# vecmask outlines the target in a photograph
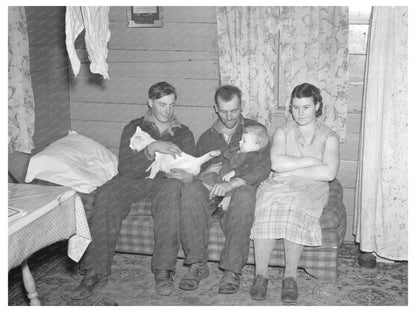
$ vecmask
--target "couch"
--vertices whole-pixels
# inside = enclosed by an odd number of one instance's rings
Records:
[[[299,267],[304,268],[306,272],[320,280],[325,280],[329,281],[337,279],[338,265],[338,257],[339,249],[345,236],[346,228],[346,214],[345,207],[343,203],[343,188],[336,179],[329,183],[329,197],[328,204],[324,207],[320,222],[322,230],[322,246],[316,247],[305,247],[301,257]],[[151,201],[144,200],[132,205],[132,209],[128,215],[123,221],[120,236],[117,242],[116,251],[121,252],[152,255],[154,246],[153,221],[150,210],[151,206]],[[210,261],[219,261],[221,252],[225,239],[218,220],[214,220],[210,231],[208,248]],[[281,239],[276,242],[269,264],[272,266],[280,266],[285,267],[283,242]],[[88,218],[92,208],[94,192],[89,194],[80,193],[85,209]],[[254,250],[253,243],[251,240],[249,256],[247,263],[254,264]],[[181,248],[178,257],[184,258],[184,254]]]

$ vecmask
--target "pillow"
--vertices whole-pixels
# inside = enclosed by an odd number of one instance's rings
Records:
[[[118,173],[118,160],[116,156],[104,146],[90,138],[81,135],[74,131],[69,131],[68,135],[52,143],[43,150],[31,158],[29,164],[25,180],[29,184],[34,178],[70,187],[78,192],[85,193],[90,193],[109,180]]]

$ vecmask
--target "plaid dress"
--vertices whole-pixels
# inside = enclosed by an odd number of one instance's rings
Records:
[[[322,244],[321,230],[319,220],[324,206],[327,204],[329,191],[328,182],[319,181],[292,176],[288,177],[274,177],[272,172],[269,178],[261,183],[257,191],[255,217],[252,229],[252,238],[284,238],[295,243],[307,246],[318,246]],[[296,126],[293,122],[283,129],[286,136],[286,151],[288,156],[312,156],[322,160],[325,143],[329,136],[336,136],[336,133],[320,122],[317,123],[315,135],[310,144],[311,145],[303,145],[300,141],[299,137],[296,133]]]

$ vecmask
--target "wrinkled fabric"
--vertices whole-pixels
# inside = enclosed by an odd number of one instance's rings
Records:
[[[239,6],[235,7],[217,7],[217,18],[218,42],[221,83],[238,86],[242,91],[242,110],[245,117],[255,120],[263,124],[270,130],[274,108],[277,98],[275,88],[276,83],[274,70],[278,57],[279,7],[260,7],[252,6],[248,7]]]
[[[66,45],[68,54],[75,77],[79,74],[80,68],[80,61],[76,53],[75,46],[75,41],[80,33],[85,29],[85,38],[86,48],[90,62],[90,72],[100,74],[106,79],[109,79],[108,70],[108,65],[106,61],[108,50],[107,45],[110,38],[109,19],[108,17],[110,8],[107,6],[68,6],[66,12]]]
[[[269,178],[260,184],[257,193],[255,216],[252,231],[252,238],[285,238],[290,241],[299,244],[307,246],[318,246],[322,244],[322,233],[319,220],[323,209],[328,201],[329,189],[328,182],[313,180],[295,176],[281,177],[271,174]],[[293,122],[283,129],[286,137],[286,155],[298,157],[314,157],[322,161],[325,144],[329,136],[336,136],[336,133],[322,123],[318,121],[314,137],[309,145],[302,145],[301,141],[296,134],[297,125]]]
[[[360,141],[360,153],[358,164],[353,232],[356,236],[356,242],[360,243],[360,250],[367,252],[375,252],[378,256],[391,260],[408,260],[408,102],[408,16],[407,7],[374,7],[370,28],[369,49],[366,66],[367,70],[364,91],[362,130]]]

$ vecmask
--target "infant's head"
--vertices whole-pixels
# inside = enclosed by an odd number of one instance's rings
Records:
[[[258,151],[266,147],[269,142],[269,136],[264,126],[247,126],[243,130],[242,138],[239,143],[240,148],[240,152],[245,153],[253,151]]]

